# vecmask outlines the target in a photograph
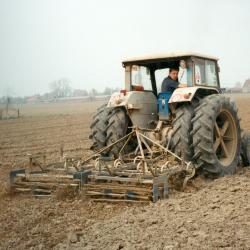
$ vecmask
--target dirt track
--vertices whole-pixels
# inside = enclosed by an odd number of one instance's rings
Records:
[[[212,182],[196,179],[185,193],[174,193],[168,200],[149,205],[132,206],[126,205],[97,204],[77,198],[72,200],[59,198],[53,200],[11,196],[5,194],[9,172],[13,164],[17,167],[26,165],[26,153],[36,153],[46,151],[48,161],[56,160],[59,156],[58,152],[60,145],[64,144],[65,153],[71,154],[89,153],[88,149],[90,145],[88,138],[91,114],[100,103],[75,103],[71,104],[59,104],[27,106],[22,107],[21,111],[25,116],[18,120],[0,121],[0,217],[0,249],[67,249],[155,249],[216,249],[220,248],[233,249],[250,249],[250,186],[249,181],[250,169],[240,169],[236,175],[222,178]],[[250,131],[250,96],[236,97],[236,98],[238,104],[242,127]]]

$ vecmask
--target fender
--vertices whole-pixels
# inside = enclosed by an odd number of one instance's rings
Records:
[[[173,93],[168,103],[171,104],[176,103],[187,102],[191,102],[195,95],[204,96],[210,95],[213,94],[218,94],[219,92],[220,91],[216,88],[210,87],[201,86],[199,87],[191,87],[177,88]]]
[[[142,107],[143,106],[139,103],[136,103],[132,97],[131,99],[131,92],[127,92],[129,93],[125,95],[122,93],[116,92],[112,94],[109,101],[107,105],[107,107],[125,107],[126,110],[141,109]],[[130,100],[132,99],[132,101]]]
[[[111,108],[118,107],[122,107],[126,110],[127,114],[130,118],[133,125],[136,126],[143,128],[151,128],[153,125],[152,121],[158,121],[157,100],[153,92],[149,91],[130,91],[125,94],[121,93],[114,93],[111,97],[108,103],[107,107]]]

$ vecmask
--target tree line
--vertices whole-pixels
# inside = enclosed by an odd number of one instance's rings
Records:
[[[99,91],[94,88],[90,89],[91,90],[81,89],[75,89],[71,87],[71,83],[69,79],[65,78],[61,78],[61,79],[53,81],[54,82],[49,83],[49,90],[47,93],[41,94],[36,94],[31,96],[19,97],[15,97],[11,95],[8,95],[0,97],[0,104],[4,104],[8,101],[7,100],[11,103],[25,103],[33,98],[39,100],[43,101],[61,98],[80,97],[88,97],[88,96],[92,98],[96,96],[109,95],[120,90],[117,88],[105,87],[103,91]]]
[[[70,82],[67,78],[63,78],[52,82],[49,84],[50,90],[51,91],[47,94],[53,95],[55,97],[68,97],[87,96],[91,96],[106,95],[110,95],[115,92],[120,90],[118,89],[120,88],[116,88],[104,87],[106,88],[102,91],[99,91],[94,88],[88,91],[84,89],[75,89],[71,88],[70,83]]]

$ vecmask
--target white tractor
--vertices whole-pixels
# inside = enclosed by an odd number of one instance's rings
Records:
[[[234,173],[238,165],[241,152],[244,164],[249,164],[250,136],[246,133],[242,145],[240,124],[235,103],[227,96],[223,94],[220,87],[218,58],[194,53],[169,53],[160,55],[134,58],[123,61],[123,66],[125,70],[125,88],[119,92],[112,95],[108,103],[99,108],[93,117],[90,137],[93,141],[92,150],[97,151],[112,144],[129,133],[133,127],[142,128],[148,136],[173,152],[184,160],[195,162],[197,170],[208,176],[215,177]],[[173,93],[160,93],[161,85],[170,68],[179,68],[179,81],[188,87],[177,88]],[[106,155],[119,159],[119,151],[125,142],[121,141],[106,151]],[[136,149],[137,141],[132,139],[126,146],[126,152],[131,152]]]

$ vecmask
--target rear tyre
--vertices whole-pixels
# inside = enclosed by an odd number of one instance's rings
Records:
[[[107,146],[115,142],[123,137],[129,132],[128,130],[129,122],[129,118],[125,112],[126,111],[122,108],[113,108],[109,114],[107,129],[107,139],[106,144]],[[110,156],[115,156],[113,157],[118,158],[120,149],[121,149],[125,142],[126,141],[121,141],[112,147],[109,153]],[[128,151],[128,147],[127,146],[124,150]]]
[[[244,166],[250,166],[250,132],[244,132],[242,138],[241,150],[241,154],[242,162]]]
[[[90,126],[91,132],[91,133],[89,137],[92,141],[93,143],[91,147],[90,148],[91,150],[96,151],[106,146],[106,139],[107,131],[106,131],[108,123],[108,114],[109,110],[106,106],[108,105],[106,104],[105,104],[100,107],[97,110],[92,119],[92,122]]]
[[[194,111],[192,106],[191,105],[187,105],[185,104],[177,109],[174,113],[175,117],[173,121],[173,127],[171,149],[174,153],[181,157],[186,161],[191,161],[193,156],[192,139],[192,137],[190,133],[192,129],[192,125],[191,120],[194,114]]]
[[[200,103],[200,104],[195,110],[195,115],[192,120],[193,126],[192,136],[193,134],[194,157],[197,163],[197,167],[203,171],[205,175],[215,178],[227,174],[233,174],[236,170],[238,164],[240,152],[240,144],[241,140],[240,135],[240,126],[235,103],[225,96],[217,94],[213,94],[204,98]]]

